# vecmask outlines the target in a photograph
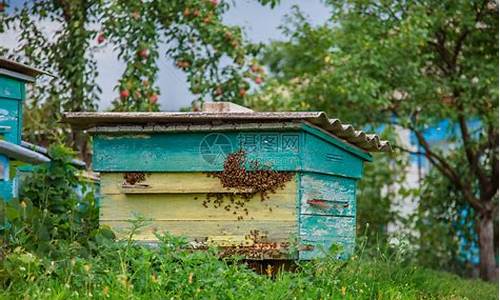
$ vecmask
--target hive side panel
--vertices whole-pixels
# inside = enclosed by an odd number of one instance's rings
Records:
[[[6,76],[0,75],[0,98],[5,98],[21,100],[24,96],[24,82],[11,78]]]
[[[0,135],[2,135],[3,139],[7,141],[12,143],[19,144],[20,142],[20,105],[22,105],[21,101],[13,99],[9,99],[0,97]]]
[[[154,231],[167,231],[173,234],[186,236],[190,239],[216,240],[218,244],[226,244],[236,240],[243,240],[253,232],[258,232],[265,237],[267,242],[285,242],[298,235],[297,216],[297,203],[296,198],[297,184],[295,178],[288,182],[283,189],[279,189],[274,193],[269,194],[269,199],[262,200],[259,194],[247,201],[239,197],[235,197],[219,184],[219,179],[210,177],[203,173],[158,173],[146,174],[145,180],[135,184],[136,188],[133,193],[128,193],[130,188],[125,182],[123,173],[101,173],[101,183],[102,197],[100,204],[100,224],[108,225],[118,233],[120,237],[125,237],[128,224],[127,220],[133,219],[135,215],[142,215],[147,219],[151,219],[150,224],[144,228],[135,238],[139,240],[148,241],[155,240]],[[139,193],[139,185],[147,185],[151,189],[146,189]],[[214,195],[220,195],[218,199]]]
[[[184,236],[191,240],[203,241],[209,238],[218,240],[221,244],[225,242],[238,239],[245,240],[245,236],[249,235],[251,231],[257,231],[261,233],[266,233],[268,239],[275,242],[288,241],[290,237],[296,234],[296,223],[293,221],[285,221],[279,220],[275,221],[249,220],[244,220],[236,222],[232,220],[171,220],[164,220],[160,221],[156,221],[146,225],[133,239],[141,241],[152,241],[156,240],[155,232],[167,232],[174,235]],[[119,237],[126,237],[130,229],[130,223],[125,221],[117,221],[105,220],[101,224],[110,226],[115,231]]]
[[[353,218],[356,214],[356,179],[313,173],[304,173],[301,177],[301,185],[302,194],[300,202],[300,213],[308,215],[352,216]]]
[[[305,143],[303,159],[303,171],[315,172],[354,178],[361,178],[363,173],[363,159],[333,144],[325,139],[305,131]]]
[[[300,233],[301,245],[301,250],[298,257],[303,260],[307,260],[325,256],[329,253],[344,258],[350,255],[354,249],[355,241],[355,219],[350,217],[317,216],[311,215],[301,215]],[[337,252],[331,253],[333,245],[340,247]]]
[[[301,141],[302,132],[285,131],[283,132],[229,132],[219,133],[215,132],[209,133],[196,132],[186,133],[163,133],[120,135],[106,135],[100,134],[93,136],[94,146],[93,170],[103,172],[128,172],[132,171],[155,172],[189,172],[222,171],[224,160],[228,154],[242,149],[246,151],[249,160],[257,160],[262,164],[281,171],[295,171],[300,169],[299,153],[302,148]]]
[[[180,172],[170,173],[144,173],[144,180],[134,185],[129,185],[124,178],[125,173],[119,172],[117,173],[103,173],[101,180],[103,189],[103,193],[110,194],[140,194],[173,193],[183,194],[186,193],[234,193],[238,190],[224,188],[219,179],[208,175],[208,173],[184,173]],[[192,184],[195,177],[196,183]]]
[[[302,173],[300,183],[301,194],[300,199],[299,232],[300,245],[299,250],[299,258],[305,260],[316,258],[324,256],[329,252],[333,245],[339,246],[342,251],[335,253],[340,257],[347,257],[353,252],[355,244],[356,212],[356,183],[355,179],[329,175],[313,173]]]
[[[289,194],[281,193],[273,194],[269,201],[261,201],[260,196],[255,196],[246,203],[244,198],[232,196],[226,194],[219,200],[215,196],[207,198],[206,194],[139,194],[117,195],[105,195],[102,200],[100,206],[100,212],[102,220],[125,220],[132,219],[135,215],[139,215],[156,220],[236,220],[239,216],[245,219],[266,220],[286,220],[291,221],[295,220],[295,204],[292,200]],[[236,207],[236,202],[245,203],[243,207]]]

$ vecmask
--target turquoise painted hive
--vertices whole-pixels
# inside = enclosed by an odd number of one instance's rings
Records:
[[[22,129],[23,103],[26,97],[26,84],[34,82],[36,76],[47,73],[20,63],[0,57],[0,199],[9,200],[17,196],[18,182],[18,178],[16,175],[16,167],[25,164],[37,164],[49,161],[49,158],[26,147],[21,140]]]
[[[297,112],[259,113],[227,103],[205,104],[205,111],[186,113],[67,113],[63,119],[76,128],[86,130],[93,137],[93,170],[101,173],[101,193],[100,222],[110,226],[120,234],[126,235],[127,220],[139,214],[153,221],[136,236],[137,240],[154,241],[156,232],[166,231],[188,237],[194,247],[202,248],[210,244],[219,246],[229,253],[239,253],[255,259],[289,258],[306,260],[322,256],[336,243],[342,250],[339,255],[346,256],[352,253],[355,243],[356,213],[356,183],[362,176],[364,162],[372,159],[369,152],[390,150],[389,144],[374,135],[368,135],[336,120],[329,120],[323,112]],[[223,172],[229,156],[242,149],[248,161],[255,161],[266,169],[289,175],[283,185],[268,193],[266,199],[228,186],[216,174]]]

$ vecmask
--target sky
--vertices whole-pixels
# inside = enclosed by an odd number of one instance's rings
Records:
[[[247,39],[253,42],[260,42],[267,43],[272,40],[285,39],[279,27],[284,24],[286,15],[291,13],[293,5],[297,5],[313,24],[320,24],[326,21],[330,15],[327,7],[319,0],[283,0],[273,9],[261,5],[255,0],[235,0],[231,8],[224,16],[224,22],[230,25],[238,25],[243,27]],[[172,60],[164,58],[158,60],[159,70],[157,84],[160,88],[160,95],[159,102],[162,111],[176,111],[182,107],[189,106],[194,97],[189,92],[186,77],[183,72],[175,67]],[[101,100],[99,104],[99,111],[109,108],[111,102],[117,95],[114,88],[125,67],[123,63],[117,60],[110,46],[105,46],[94,53],[98,66],[99,76],[97,80],[98,84],[102,89]],[[0,45],[12,49],[16,46],[17,32],[9,31],[0,35]],[[43,25],[49,33],[54,30],[55,25],[48,23]],[[25,1],[9,1],[12,8]]]

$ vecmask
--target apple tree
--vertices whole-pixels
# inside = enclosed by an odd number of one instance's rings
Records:
[[[34,2],[26,1],[19,7],[4,7],[0,15],[0,32],[7,30],[15,30],[19,36],[16,47],[12,49],[0,48],[0,52],[19,58],[26,63],[54,74],[53,78],[46,77],[40,80],[27,106],[25,120],[29,140],[41,143],[68,136],[68,142],[77,146],[84,156],[88,153],[86,137],[74,132],[58,123],[62,111],[92,111],[97,109],[101,89],[97,84],[97,74],[95,51],[106,45],[112,47],[117,58],[127,65],[116,87],[117,98],[113,101],[112,111],[159,111],[158,99],[159,89],[156,81],[158,71],[157,60],[168,59],[179,68],[186,72],[190,90],[197,100],[242,99],[249,87],[249,57],[255,54],[259,47],[245,41],[241,28],[224,24],[221,16],[231,7],[227,1],[211,0],[142,1],[132,0],[43,0]],[[259,0],[264,5],[274,6],[278,0]]]

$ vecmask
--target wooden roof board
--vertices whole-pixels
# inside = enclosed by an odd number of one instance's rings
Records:
[[[32,82],[38,75],[48,75],[53,77],[53,75],[40,69],[29,66],[4,57],[0,57],[0,73],[8,76],[20,79],[24,81]]]
[[[23,74],[30,76],[35,77],[42,74],[53,76],[49,73],[37,68],[32,67],[27,65],[4,57],[0,57],[0,67],[3,68]]]

